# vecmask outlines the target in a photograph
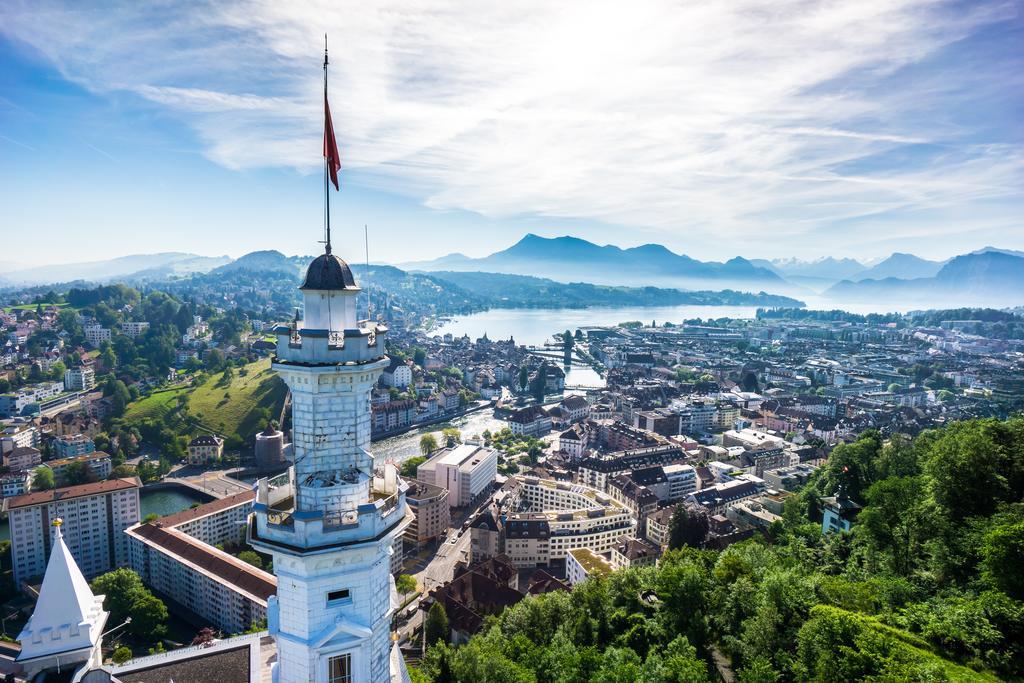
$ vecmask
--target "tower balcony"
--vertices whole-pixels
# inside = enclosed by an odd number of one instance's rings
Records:
[[[305,481],[296,481],[293,467],[280,476],[258,480],[256,498],[253,505],[254,519],[249,528],[249,541],[255,545],[272,546],[298,553],[315,552],[319,548],[326,548],[375,540],[403,522],[406,515],[405,494],[409,486],[402,481],[393,465],[387,464],[370,475],[358,470],[329,478],[307,476]]]
[[[356,327],[340,331],[300,327],[280,326],[274,329],[277,339],[275,364],[282,365],[315,366],[320,365],[364,365],[384,360],[386,351],[384,342],[389,328],[380,323],[365,320],[358,322]]]

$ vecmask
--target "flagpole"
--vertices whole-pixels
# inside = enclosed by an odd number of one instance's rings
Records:
[[[328,165],[332,162],[325,153],[324,167],[325,209],[325,252],[330,255],[331,251],[330,211],[329,192],[329,172]],[[325,49],[323,69],[324,69],[324,83],[325,129],[324,133],[325,147],[326,148],[327,125],[326,114],[326,109],[328,105],[328,58],[327,35],[325,32]]]

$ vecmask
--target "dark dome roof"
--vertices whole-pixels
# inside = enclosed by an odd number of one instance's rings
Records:
[[[322,290],[337,290],[357,288],[354,277],[349,266],[341,259],[333,254],[327,253],[316,258],[308,267],[304,281],[299,289]]]

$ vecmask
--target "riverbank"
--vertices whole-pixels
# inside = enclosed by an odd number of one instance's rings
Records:
[[[381,433],[371,436],[371,442],[381,441],[403,435],[409,432],[423,428],[452,421],[465,416],[494,406],[494,401],[488,401],[475,404],[474,406],[461,411],[441,416],[427,421],[414,423],[390,432]]]

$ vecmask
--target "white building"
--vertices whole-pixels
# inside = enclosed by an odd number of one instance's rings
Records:
[[[595,553],[585,548],[578,548],[570,551],[566,556],[566,579],[570,586],[574,586],[592,576],[605,577],[614,569],[606,557]]]
[[[390,363],[381,376],[382,383],[386,386],[401,389],[407,388],[412,383],[412,371],[408,364],[397,359],[392,359]]]
[[[391,636],[391,619],[398,601],[391,573],[391,558],[411,517],[405,501],[407,487],[393,465],[375,461],[370,448],[372,389],[389,361],[384,351],[387,328],[377,322],[356,320],[356,301],[360,292],[348,264],[332,254],[329,238],[324,253],[310,264],[301,288],[305,312],[303,320],[276,328],[277,348],[273,368],[290,388],[292,399],[294,464],[283,476],[259,480],[249,536],[250,545],[271,556],[279,580],[277,594],[267,600],[268,629],[277,642],[277,660],[271,670],[275,683],[308,683],[312,681],[363,683],[408,680],[408,673]]]
[[[4,507],[9,515],[15,584],[43,575],[51,547],[51,522],[58,518],[62,519],[67,544],[77,563],[87,577],[93,577],[128,563],[127,538],[122,530],[139,522],[139,491],[141,483],[137,476],[30,493],[4,500]]]
[[[97,347],[104,342],[109,342],[111,339],[111,330],[98,324],[94,324],[84,327],[83,331],[87,343],[93,347]]]
[[[494,449],[470,444],[461,444],[455,447],[442,449],[418,468],[416,478],[420,481],[447,489],[449,491],[448,502],[450,506],[456,508],[469,505],[491,486],[497,476],[498,451]]]
[[[274,576],[194,538],[178,529],[157,523],[135,525],[124,531],[128,538],[130,565],[140,576],[145,584],[167,596],[179,605],[197,614],[225,633],[240,633],[266,617],[267,600],[276,593],[277,582]]]
[[[608,552],[621,536],[634,534],[637,519],[627,508],[604,493],[579,484],[570,484],[529,477],[519,478],[519,500],[529,512],[506,514],[502,534],[504,539],[503,550],[517,568],[541,567],[564,560],[571,550],[584,547],[599,555]]]
[[[64,381],[65,390],[70,391],[88,391],[96,386],[94,368],[83,366],[69,369],[65,372]]]
[[[129,321],[120,324],[121,333],[132,338],[136,338],[144,333],[149,329],[150,323],[148,322],[141,322]]]

